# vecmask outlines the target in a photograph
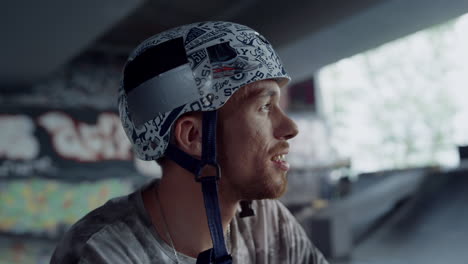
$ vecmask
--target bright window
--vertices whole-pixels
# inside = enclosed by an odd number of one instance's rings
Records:
[[[457,145],[468,144],[468,14],[454,20],[419,32],[327,66],[320,70],[317,78],[322,96],[325,117],[332,132],[332,146],[342,157],[351,157],[353,169],[360,172],[431,165],[451,166],[458,163]]]

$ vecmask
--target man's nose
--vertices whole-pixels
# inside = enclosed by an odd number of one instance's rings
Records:
[[[298,128],[295,122],[290,118],[281,110],[281,117],[279,125],[275,134],[275,137],[279,139],[288,140],[294,137],[299,133]]]

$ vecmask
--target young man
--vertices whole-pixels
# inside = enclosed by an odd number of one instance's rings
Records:
[[[119,99],[119,111],[124,128],[138,156],[145,160],[155,160],[161,165],[163,173],[161,180],[152,182],[128,196],[114,199],[87,215],[72,227],[54,252],[51,263],[318,263],[327,263],[288,210],[276,199],[286,191],[288,164],[285,159],[289,149],[288,140],[298,133],[296,125],[279,107],[280,92],[289,80],[280,60],[266,39],[247,26],[226,22],[204,22],[179,27],[159,34],[143,42],[131,55],[124,69]]]

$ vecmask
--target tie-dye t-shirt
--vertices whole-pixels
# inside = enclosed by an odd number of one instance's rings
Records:
[[[144,206],[140,189],[130,195],[112,199],[102,206],[91,212],[71,227],[59,243],[51,259],[51,264],[65,263],[96,264],[104,263],[109,264],[120,264],[167,263],[196,264],[196,259],[177,252],[177,259],[173,248],[163,241],[153,226],[149,215]],[[328,263],[310,241],[302,228],[288,210],[278,200],[260,200],[252,202],[252,206],[255,211],[255,216],[243,218],[236,216],[232,221],[228,247],[233,257],[233,263],[241,263],[245,264],[254,263],[283,264],[287,263],[296,264],[303,263],[324,264]]]

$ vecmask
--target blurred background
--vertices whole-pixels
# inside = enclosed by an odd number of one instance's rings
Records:
[[[468,1],[379,0],[331,1],[202,0],[198,1],[176,0],[26,1],[1,2],[0,119],[0,263],[47,263],[56,244],[68,227],[88,212],[113,197],[127,194],[161,173],[155,162],[136,161],[121,126],[116,107],[116,96],[123,64],[130,51],[141,41],[154,34],[177,25],[208,20],[225,20],[246,24],[264,34],[277,50],[293,80],[283,93],[282,104],[299,126],[300,133],[291,143],[289,183],[288,192],[281,199],[295,215],[315,244],[332,263],[468,263],[468,51]]]

